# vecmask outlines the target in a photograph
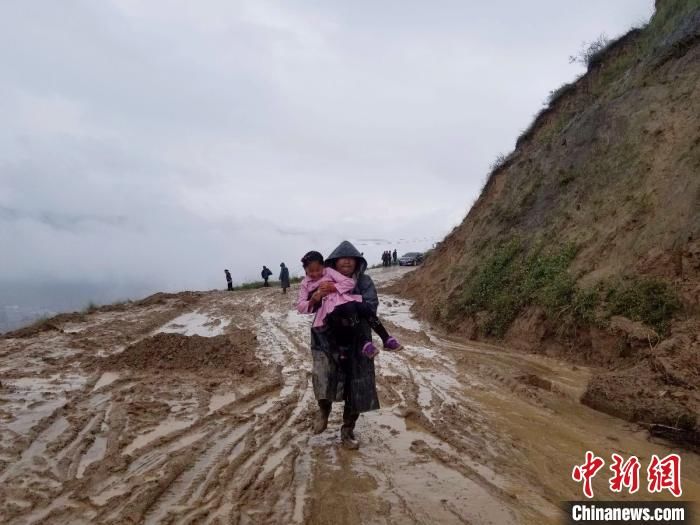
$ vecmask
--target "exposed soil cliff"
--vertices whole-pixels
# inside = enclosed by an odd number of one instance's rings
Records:
[[[657,1],[657,11],[647,27],[636,29],[589,57],[587,73],[575,82],[553,91],[548,105],[518,139],[514,152],[498,161],[466,219],[428,255],[425,265],[399,284],[400,291],[415,299],[417,311],[428,319],[472,339],[498,338],[524,350],[551,353],[609,369],[594,379],[583,401],[630,419],[697,430],[700,327],[700,59],[700,3],[696,0]],[[631,398],[639,399],[640,406],[630,406]]]

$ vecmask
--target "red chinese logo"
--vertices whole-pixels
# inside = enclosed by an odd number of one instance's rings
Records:
[[[676,497],[681,497],[682,491],[680,477],[681,459],[679,455],[675,454],[670,454],[661,460],[654,454],[647,470],[648,478],[648,490],[650,493],[657,492],[667,489]]]
[[[640,462],[636,456],[631,456],[625,463],[620,455],[612,453],[613,463],[610,467],[614,474],[609,480],[610,490],[613,492],[621,492],[623,487],[627,487],[630,494],[632,494],[638,491],[639,487],[639,478]]]
[[[661,459],[655,453],[651,458],[647,471],[648,493],[657,493],[667,489],[673,496],[678,497],[682,496],[681,479],[681,457],[677,454],[670,454]],[[609,487],[612,492],[621,493],[625,487],[631,495],[635,493],[640,489],[640,473],[641,465],[639,459],[633,455],[626,460],[618,454],[612,453],[613,462],[609,469],[614,473],[609,479]],[[573,480],[579,483],[583,482],[583,494],[588,498],[593,498],[592,480],[605,464],[604,460],[588,450],[585,455],[585,462],[581,465],[574,466],[572,473]]]
[[[583,465],[577,465],[573,468],[572,477],[574,481],[579,482],[583,481],[584,485],[583,490],[584,495],[589,498],[593,498],[592,479],[603,466],[605,463],[603,459],[595,456],[592,451],[587,451],[585,457],[585,461]]]

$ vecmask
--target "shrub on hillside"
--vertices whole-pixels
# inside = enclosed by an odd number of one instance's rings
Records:
[[[551,107],[563,96],[568,93],[575,91],[577,85],[573,82],[571,83],[566,83],[562,84],[559,88],[550,91],[546,101],[546,106]]]
[[[82,313],[91,313],[95,312],[99,309],[98,305],[94,302],[90,300],[87,306],[83,308]]]
[[[541,306],[551,320],[556,318],[561,334],[575,332],[579,326],[598,324],[613,315],[619,315],[647,324],[662,334],[667,334],[670,322],[682,305],[675,291],[665,282],[651,278],[634,277],[612,284],[599,283],[595,288],[581,289],[568,269],[577,252],[576,246],[570,244],[553,248],[540,245],[527,250],[521,239],[513,239],[498,246],[467,278],[462,290],[445,309],[435,312],[443,321],[454,322],[464,317],[479,315],[479,324],[485,335],[502,337],[519,314],[527,305]]]
[[[620,284],[609,288],[606,298],[608,302],[610,315],[620,315],[636,321],[640,321],[654,328],[661,334],[667,334],[671,318],[681,309],[681,303],[675,291],[666,283],[657,279],[635,277]]]
[[[490,173],[493,173],[499,169],[504,166],[507,160],[508,156],[502,153],[499,153],[489,167]]]
[[[489,185],[492,179],[494,174],[499,170],[506,166],[508,160],[508,156],[502,153],[499,153],[489,167],[489,171],[481,189],[480,194],[483,194],[486,189]],[[456,227],[452,230],[455,231]]]
[[[605,34],[601,34],[596,39],[591,42],[584,42],[581,48],[576,55],[572,55],[568,58],[570,63],[578,63],[583,65],[589,69],[599,64],[604,53],[611,43],[611,41]]]
[[[528,253],[520,240],[516,239],[502,245],[470,276],[460,299],[456,301],[448,315],[470,315],[480,312],[487,312],[488,316],[483,327],[487,335],[502,336],[520,311],[529,304],[536,304],[543,307],[550,315],[555,316],[571,303],[577,292],[574,278],[568,272],[568,267],[576,252],[576,248],[570,245],[550,250],[536,248]]]

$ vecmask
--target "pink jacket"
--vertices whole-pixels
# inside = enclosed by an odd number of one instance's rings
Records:
[[[334,310],[337,306],[353,301],[358,302],[362,302],[362,296],[357,294],[349,294],[355,288],[356,284],[354,279],[345,276],[333,269],[329,268],[324,268],[324,274],[320,279],[313,281],[306,276],[302,281],[300,287],[297,305],[298,312],[306,314],[313,313],[313,308],[308,296],[319,287],[322,282],[331,282],[335,284],[338,293],[332,293],[324,297],[318,310],[312,326],[317,327],[323,326],[326,316]]]

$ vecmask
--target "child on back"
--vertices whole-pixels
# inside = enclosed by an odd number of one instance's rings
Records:
[[[386,349],[398,351],[403,347],[395,338],[390,336],[378,318],[363,304],[361,295],[351,293],[356,285],[355,280],[342,274],[331,268],[325,267],[323,257],[319,252],[311,251],[304,256],[301,261],[307,276],[301,282],[297,309],[301,313],[312,313],[309,303],[310,298],[323,282],[333,283],[336,291],[327,295],[322,299],[312,326],[316,328],[330,324],[340,328],[338,344],[341,359],[347,359],[347,349],[352,332],[344,327],[352,326],[352,318],[362,317],[368,320],[371,327],[381,338]],[[371,341],[364,341],[361,352],[370,359],[377,355],[378,350]]]

